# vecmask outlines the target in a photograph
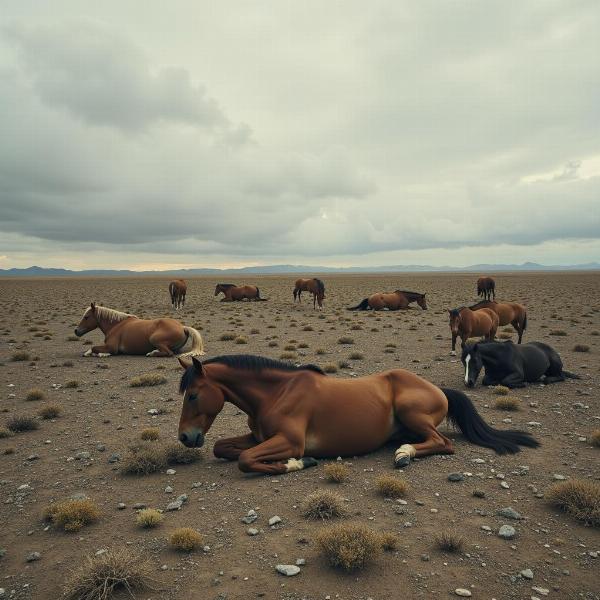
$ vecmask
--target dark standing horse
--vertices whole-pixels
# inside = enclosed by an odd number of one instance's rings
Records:
[[[486,308],[496,312],[499,318],[499,326],[503,326],[510,323],[518,333],[518,344],[521,344],[523,334],[527,326],[527,315],[526,308],[522,304],[505,302],[499,303],[492,301],[482,300],[469,308],[474,311]]]
[[[293,291],[294,301],[301,302],[301,295],[302,291],[307,291],[313,294],[313,309],[318,305],[319,309],[322,309],[325,296],[325,287],[323,281],[317,278],[312,278],[310,279],[299,279],[295,282],[295,286]]]
[[[465,367],[465,384],[469,387],[473,387],[477,380],[481,369],[485,368],[485,375],[482,382],[485,386],[501,384],[510,388],[525,387],[526,383],[535,382],[541,380],[546,384],[563,381],[567,378],[579,379],[579,376],[564,370],[561,358],[555,350],[546,344],[538,342],[532,342],[521,345],[515,345],[509,342],[487,342],[466,346],[462,354],[462,362]]]
[[[477,295],[484,298],[486,300],[490,300],[495,299],[495,282],[493,278],[489,277],[480,277],[477,281]]]
[[[350,307],[346,310],[382,310],[384,309],[393,310],[408,309],[410,303],[415,302],[424,310],[427,310],[427,305],[425,295],[420,293],[402,290],[397,290],[390,293],[376,293],[366,298],[354,307]]]
[[[485,423],[467,396],[459,391],[439,388],[411,372],[397,369],[359,378],[347,379],[328,377],[315,365],[296,366],[258,356],[230,355],[209,359],[203,363],[194,358],[191,363],[179,360],[185,371],[180,381],[180,392],[184,395],[178,433],[180,442],[189,447],[201,447],[212,424],[226,402],[230,402],[248,415],[249,434],[218,440],[214,447],[214,456],[237,461],[241,471],[278,474],[299,470],[316,464],[314,457],[352,456],[372,452],[390,441],[400,444],[395,453],[395,467],[406,467],[413,457],[454,453],[453,442],[436,429],[446,417],[455,423],[471,443],[491,448],[500,454],[518,452],[521,446],[537,447],[538,443],[528,433],[511,430],[497,430]]]
[[[187,290],[187,286],[186,282],[182,279],[178,279],[170,282],[169,287],[170,298],[172,303],[173,308],[176,310],[185,305],[185,299]]]

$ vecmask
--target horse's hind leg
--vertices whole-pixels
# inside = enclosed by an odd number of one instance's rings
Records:
[[[425,440],[422,442],[411,444],[403,444],[396,450],[394,461],[396,468],[402,468],[408,466],[411,458],[418,458],[433,454],[454,454],[454,448],[451,440],[440,433],[429,415],[422,413],[417,414],[407,415],[402,417],[402,425]]]
[[[242,452],[257,445],[258,442],[252,433],[247,435],[225,438],[217,441],[214,446],[213,451],[215,457],[230,460],[237,460]]]

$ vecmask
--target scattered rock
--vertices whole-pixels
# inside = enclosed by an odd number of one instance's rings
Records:
[[[520,574],[523,578],[531,580],[534,576],[533,571],[530,569],[528,568],[521,571],[520,570]]]
[[[463,588],[456,588],[454,592],[456,596],[465,597],[471,597],[472,595],[471,591],[467,589]]]
[[[511,507],[506,507],[508,508],[503,508],[497,511],[496,515],[506,518],[516,520],[522,520],[524,517],[518,512]]]
[[[273,527],[274,526],[282,522],[282,520],[279,516],[275,515],[276,516],[271,517],[268,522],[269,526]]]
[[[462,473],[451,473],[447,476],[448,481],[455,482],[459,482],[464,480],[464,477]]]
[[[516,532],[515,528],[509,525],[502,525],[499,530],[498,532],[498,536],[504,539],[512,539],[516,536]]]
[[[296,565],[291,565],[279,564],[274,568],[281,574],[289,577],[299,574],[301,569]]]
[[[32,552],[28,554],[26,558],[26,562],[33,562],[37,561],[41,559],[41,554],[38,552]]]
[[[246,524],[250,524],[254,522],[258,517],[258,515],[255,510],[251,509],[252,510],[249,510],[245,517],[242,518],[241,521]]]
[[[259,534],[259,530],[251,527],[247,529],[247,534],[250,536],[255,536]]]

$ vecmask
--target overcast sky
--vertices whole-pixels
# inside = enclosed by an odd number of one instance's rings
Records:
[[[214,2],[171,0],[81,2],[77,0],[2,0],[0,31],[0,268],[19,266],[154,268],[288,263],[320,265],[451,264],[537,261],[548,265],[600,261],[600,4],[598,0],[466,2],[329,1]]]

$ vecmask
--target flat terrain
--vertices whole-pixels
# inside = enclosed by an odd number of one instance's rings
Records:
[[[165,278],[0,280],[0,427],[15,415],[34,415],[47,403],[61,404],[64,413],[56,420],[40,420],[40,428],[0,440],[0,547],[7,551],[0,561],[0,584],[8,598],[59,599],[66,573],[99,550],[128,545],[150,557],[159,590],[139,593],[139,598],[188,600],[202,598],[334,599],[451,598],[456,588],[469,588],[476,599],[542,597],[531,586],[548,589],[548,598],[600,598],[598,532],[553,509],[542,495],[558,476],[598,480],[600,450],[589,443],[592,432],[600,427],[600,273],[531,273],[496,275],[498,298],[527,304],[529,320],[524,341],[546,341],[559,351],[567,368],[583,378],[550,386],[532,385],[513,394],[521,399],[522,410],[508,413],[496,409],[493,391],[478,387],[468,393],[485,419],[499,427],[529,429],[543,446],[504,458],[468,443],[455,431],[456,454],[419,459],[400,474],[411,485],[405,505],[378,497],[374,483],[380,474],[393,474],[393,446],[367,456],[349,457],[350,478],[340,485],[327,483],[321,462],[316,468],[277,477],[249,476],[212,456],[212,446],[217,439],[246,432],[246,416],[228,405],[211,428],[199,463],[176,466],[173,476],[163,472],[141,477],[120,474],[121,462],[108,462],[113,453],[124,458],[145,427],[159,427],[162,440],[176,440],[181,401],[176,390],[181,370],[175,359],[136,357],[82,358],[89,339],[99,344],[103,338],[99,330],[73,341],[73,330],[91,301],[146,317],[172,316]],[[216,279],[202,278],[189,280],[187,305],[176,317],[201,329],[208,356],[244,352],[277,358],[284,352],[295,352],[294,362],[347,364],[331,377],[352,377],[392,368],[410,369],[438,385],[464,389],[459,358],[451,356],[446,309],[474,302],[476,274],[323,276],[327,289],[324,312],[314,311],[306,294],[301,305],[292,304],[293,276],[257,277],[242,283],[256,283],[268,302],[224,304],[212,295]],[[399,549],[383,554],[365,570],[349,575],[330,569],[318,552],[314,537],[327,523],[309,521],[301,515],[306,494],[323,489],[335,490],[345,498],[350,520],[399,535]],[[102,519],[76,533],[63,533],[41,520],[45,506],[84,493],[101,507]],[[430,310],[370,313],[344,311],[372,292],[398,288],[426,292]],[[144,531],[135,525],[135,503],[161,509],[184,492],[189,498],[180,511],[168,512],[158,528]],[[170,532],[181,525],[199,529],[209,549],[181,555],[167,545]],[[434,546],[434,534],[446,529],[458,530],[467,540],[462,554],[443,554]],[[129,387],[132,377],[153,372],[164,374],[168,383],[154,387]],[[292,564],[299,558],[307,560],[298,577],[283,577],[274,570],[277,563]],[[258,511],[257,536],[249,536],[241,518],[251,509]],[[495,514],[508,506],[520,512],[526,519],[512,522]],[[502,524],[512,524],[518,532],[512,541],[496,535]],[[247,344],[219,340],[228,331],[246,337]],[[30,388],[41,388],[46,398],[35,401],[25,400]],[[15,362],[10,359],[19,349],[28,352],[33,360]],[[462,482],[447,481],[453,471],[466,474]],[[269,528],[268,518],[280,515],[282,524]],[[575,344],[589,345],[589,353],[573,352]],[[519,576],[522,569],[532,569],[532,581]],[[40,560],[25,562],[30,552],[40,552]],[[341,336],[351,336],[353,345],[338,344]],[[472,496],[475,489],[485,491],[484,499]],[[360,352],[364,358],[350,360],[351,352]],[[78,381],[78,387],[64,387],[68,381]]]

